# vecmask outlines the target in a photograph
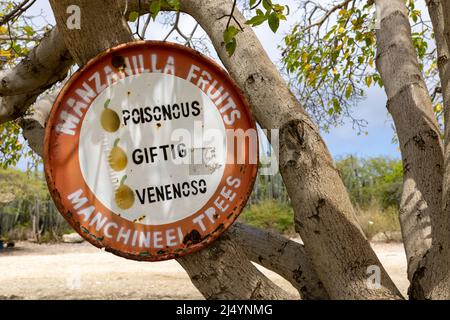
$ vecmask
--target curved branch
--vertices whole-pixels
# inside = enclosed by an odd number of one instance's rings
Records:
[[[299,243],[286,238],[278,234],[259,229],[242,223],[236,222],[228,231],[233,240],[237,242],[250,260],[280,275],[291,283],[299,292],[302,299],[306,300],[325,299],[329,299],[329,295],[324,288],[322,283],[318,277],[307,254],[303,245]]]
[[[177,259],[177,260],[187,272],[193,283],[200,291],[206,299],[249,299],[253,300],[270,299],[290,299],[294,298],[277,286],[252,265],[245,255],[241,248],[225,233],[210,246],[206,249],[197,252]]]
[[[342,2],[337,4],[330,8],[326,10],[325,14],[317,21],[313,23],[312,23],[301,30],[301,32],[304,32],[315,27],[316,27],[320,28],[328,19],[334,12],[348,5],[352,0],[345,0]]]
[[[64,80],[73,61],[65,45],[61,35],[56,27],[46,34],[39,44],[30,52],[28,56],[12,69],[0,72],[0,123],[16,119],[23,115],[32,103],[36,100],[37,96],[58,82]]]
[[[30,109],[29,113],[18,120],[18,123],[21,127],[23,131],[23,136],[27,141],[30,148],[37,154],[42,157],[43,155],[43,144],[45,133],[45,125],[53,104],[57,96],[57,92],[45,95],[38,100]]]

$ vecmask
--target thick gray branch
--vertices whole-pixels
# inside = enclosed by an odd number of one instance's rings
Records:
[[[43,157],[43,144],[45,133],[45,125],[51,109],[55,99],[56,99],[57,93],[52,93],[44,96],[39,99],[30,109],[26,116],[23,117],[18,120],[19,125],[22,127],[24,139],[28,141],[30,148],[40,156]]]

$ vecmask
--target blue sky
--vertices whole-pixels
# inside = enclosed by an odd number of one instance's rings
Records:
[[[369,90],[366,99],[359,104],[355,110],[354,117],[365,119],[368,123],[367,129],[368,135],[358,135],[349,122],[345,125],[341,127],[331,129],[329,133],[325,133],[323,136],[331,152],[335,158],[351,154],[363,157],[386,156],[396,158],[400,158],[400,154],[398,144],[392,142],[394,137],[393,122],[386,109],[386,96],[382,88],[376,87]]]
[[[371,87],[367,92],[367,98],[359,103],[354,110],[354,118],[367,120],[368,124],[367,127],[368,135],[359,135],[352,127],[351,121],[347,121],[345,125],[335,128],[331,128],[328,133],[324,132],[322,135],[330,151],[335,159],[351,154],[365,157],[386,156],[396,158],[400,158],[400,153],[397,144],[391,143],[395,133],[392,128],[393,123],[387,111],[386,106],[387,99],[384,90],[378,87]],[[277,46],[283,42],[283,36],[288,33],[298,16],[291,14],[287,21],[282,23],[278,32],[275,35],[266,24],[255,28],[255,32],[263,44],[267,52],[273,61],[279,61],[281,57],[281,53]],[[295,8],[298,1],[279,1],[279,3],[287,3],[291,9]]]
[[[397,145],[391,142],[394,136],[394,132],[392,128],[392,122],[386,110],[386,96],[383,90],[377,87],[373,87],[367,91],[367,98],[359,103],[354,112],[354,117],[364,119],[368,122],[367,130],[369,135],[358,135],[349,121],[343,126],[336,128],[331,128],[328,133],[323,133],[323,136],[334,158],[338,158],[351,154],[363,157],[384,156],[399,158],[400,154]],[[283,37],[290,29],[298,16],[292,13],[287,21],[281,23],[279,30],[275,35],[266,24],[255,28],[255,32],[269,55],[274,62],[279,62],[281,55],[278,45],[282,43]],[[48,22],[54,24],[53,16],[47,0],[37,0],[36,4],[32,8],[32,13],[35,14],[42,12]],[[167,32],[170,29],[157,24],[152,24],[145,38],[161,40]],[[182,27],[189,31],[194,25],[195,21],[189,17],[184,17],[181,21]],[[284,4],[288,4],[293,10],[298,2],[291,0],[286,1],[280,0],[278,2]],[[217,59],[213,49],[211,48],[213,58]],[[197,35],[204,33],[200,28]],[[23,162],[18,166],[23,168]],[[174,40],[173,37],[168,40]]]

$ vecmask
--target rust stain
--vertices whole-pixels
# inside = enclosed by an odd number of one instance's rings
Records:
[[[196,244],[202,241],[202,237],[199,231],[195,229],[185,235],[183,240],[183,244],[187,245],[185,246],[189,246],[195,244]]]
[[[139,217],[138,218],[133,220],[134,223],[139,223],[143,221],[146,217],[146,215],[143,215]]]
[[[126,66],[124,57],[121,57],[123,56],[117,54],[113,54],[112,57],[111,63],[113,67],[114,67],[117,69],[124,69]]]

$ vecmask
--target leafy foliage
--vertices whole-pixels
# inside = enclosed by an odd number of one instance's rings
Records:
[[[375,204],[363,210],[359,210],[357,217],[358,221],[364,232],[366,236],[370,239],[375,235],[379,233],[384,233],[396,231],[399,232],[401,229],[400,225],[398,208],[394,207],[380,208]]]
[[[235,50],[237,46],[236,36],[239,31],[240,30],[233,26],[229,26],[224,32],[224,40],[226,48],[227,51],[230,56],[233,55]]]
[[[365,0],[333,2],[328,8],[317,1],[307,1],[302,8],[303,16],[289,34],[285,37],[283,55],[283,62],[292,86],[298,97],[316,121],[323,129],[327,130],[332,126],[340,125],[345,118],[351,119],[359,134],[363,132],[367,121],[353,118],[352,109],[365,95],[368,88],[377,85],[381,87],[383,83],[375,67],[376,55],[376,19],[375,8]],[[418,55],[422,68],[431,67],[428,71],[428,77],[436,79],[436,68],[434,51],[430,49],[428,44],[432,37],[432,31],[427,22],[422,20],[420,10],[416,9],[414,0],[408,1],[409,13],[413,27],[412,39]]]
[[[5,169],[10,166],[15,166],[20,159],[22,149],[22,145],[19,141],[20,128],[13,122],[9,122],[4,124],[0,125],[0,156],[1,166]]]
[[[8,169],[0,169],[0,194],[11,193],[15,195],[15,201],[21,201],[33,199],[37,198],[40,199],[45,199],[49,197],[47,186],[42,174],[38,172],[23,172],[18,170]]]
[[[37,27],[34,21],[37,17],[24,14],[6,22],[4,25],[0,25],[0,69],[3,67],[10,67],[12,66],[29,53],[30,49],[34,47],[48,29],[47,24],[41,27]],[[13,10],[16,4],[10,0],[5,0],[0,2],[0,18],[4,16],[9,12]]]
[[[285,234],[295,234],[293,223],[293,210],[291,206],[286,204],[282,204],[274,200],[264,200],[260,202],[249,206],[244,210],[239,219],[244,222],[248,223],[253,226],[278,232]]]
[[[272,0],[249,0],[249,6],[250,10],[255,12],[255,15],[246,21],[246,24],[255,27],[267,22],[271,30],[276,33],[280,24],[280,20],[286,20],[286,15],[289,14],[289,7],[274,3]],[[231,14],[226,15],[228,18],[226,29],[224,32],[224,41],[225,47],[229,55],[232,56],[236,50],[237,44],[236,35],[242,30],[242,26],[235,20],[233,15],[236,4],[236,0],[230,13]],[[233,20],[237,23],[237,27],[230,24]]]
[[[280,22],[280,20],[286,20],[286,16],[289,12],[289,7],[278,4],[274,4],[271,0],[260,0],[258,4],[256,0],[250,0],[250,8],[255,9],[262,4],[262,8],[256,9],[256,14],[245,23],[252,26],[257,26],[262,24],[267,21],[269,26],[274,33],[277,32]]]
[[[48,25],[40,25],[35,21],[43,17],[37,16],[32,16],[24,13],[6,21],[4,25],[0,25],[0,70],[13,67],[23,58],[27,55],[49,29]],[[5,168],[11,166],[15,166],[22,157],[29,156],[30,164],[35,164],[37,158],[21,137],[21,128],[14,122],[8,122],[10,123],[0,124],[0,167]],[[9,0],[0,1],[0,19],[5,16],[15,8],[17,2]]]

